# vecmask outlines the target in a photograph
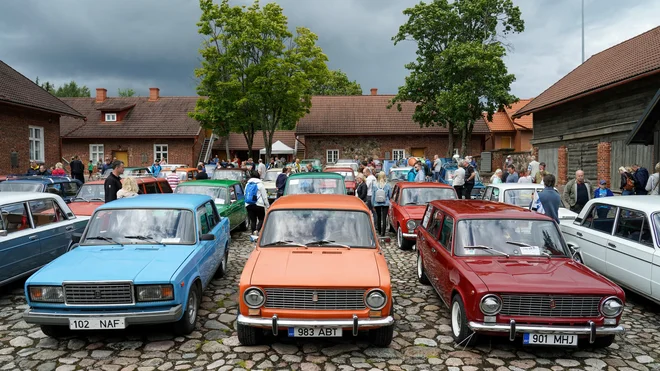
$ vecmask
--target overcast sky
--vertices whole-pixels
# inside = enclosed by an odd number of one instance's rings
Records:
[[[49,80],[57,85],[73,80],[90,88],[106,87],[110,96],[117,96],[117,88],[131,88],[141,95],[148,95],[148,87],[159,87],[163,96],[195,95],[194,69],[199,65],[198,50],[201,40],[196,26],[200,13],[198,1],[192,0],[120,0],[104,1],[62,0],[1,0],[0,5],[0,59],[31,79]],[[277,0],[288,17],[290,27],[306,26],[319,36],[319,43],[329,58],[329,68],[344,70],[350,78],[358,81],[367,95],[370,88],[379,88],[379,93],[394,94],[408,73],[403,66],[415,58],[415,44],[405,43],[394,46],[391,39],[405,19],[401,11],[419,2],[414,0]],[[508,38],[513,47],[506,60],[510,72],[518,78],[512,86],[513,93],[522,99],[536,96],[581,63],[581,0],[513,0],[521,9],[526,28],[525,32]],[[585,0],[585,22],[586,58],[604,49],[657,26],[660,22],[660,0]],[[236,5],[250,1],[233,0]]]

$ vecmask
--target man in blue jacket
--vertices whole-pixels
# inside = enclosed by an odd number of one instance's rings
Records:
[[[599,184],[599,188],[595,189],[593,198],[610,197],[614,196],[613,192],[606,186],[606,180],[600,180]],[[602,205],[597,208],[597,214],[598,218],[606,218],[610,208],[609,206]]]
[[[558,214],[561,203],[561,197],[554,187],[555,185],[555,176],[551,174],[546,174],[543,179],[545,188],[538,192],[538,199],[541,205],[533,205],[532,208],[535,211],[539,211],[552,218],[559,224],[559,218]]]
[[[638,165],[639,164],[635,164],[631,166],[633,171],[633,176],[635,179],[635,195],[647,195],[648,193],[645,188],[649,178],[649,173],[647,169]]]

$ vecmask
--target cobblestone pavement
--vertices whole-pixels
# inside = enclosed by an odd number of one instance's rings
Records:
[[[659,334],[660,312],[657,306],[637,297],[629,301],[624,316],[624,324],[628,332],[607,349],[593,350],[542,348],[528,348],[498,338],[482,339],[476,348],[466,349],[455,346],[450,335],[449,314],[432,290],[416,283],[414,252],[401,252],[388,243],[386,252],[393,281],[397,318],[395,338],[390,348],[373,348],[362,339],[345,338],[329,341],[298,341],[286,338],[272,339],[269,345],[246,347],[240,345],[235,332],[236,290],[241,271],[252,246],[246,234],[233,235],[228,276],[212,283],[205,293],[196,331],[187,337],[173,337],[166,327],[135,327],[119,332],[78,333],[71,337],[58,340],[46,337],[37,327],[26,324],[20,317],[26,307],[20,283],[5,289],[0,295],[0,370],[31,369],[39,371],[89,369],[111,371],[269,369],[274,370],[366,370],[377,369],[400,370],[557,370],[585,369],[590,370],[637,370],[660,369]]]

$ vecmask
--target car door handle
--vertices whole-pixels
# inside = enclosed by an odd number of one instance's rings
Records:
[[[72,226],[68,226],[64,229],[66,229],[66,231],[70,231],[74,229],[74,227]]]
[[[580,232],[575,233],[577,234],[577,236],[581,237],[584,235]]]
[[[609,244],[608,242],[608,246],[614,248],[616,248],[616,245],[610,242]]]
[[[434,253],[437,251],[433,248],[431,248],[431,252]]]
[[[33,241],[37,239],[39,237],[36,235],[31,235],[33,236],[29,236],[29,240]]]

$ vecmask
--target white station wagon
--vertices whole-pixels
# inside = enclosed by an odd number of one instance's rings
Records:
[[[514,205],[530,209],[534,193],[538,190],[543,190],[544,186],[540,184],[528,183],[500,183],[498,184],[491,184],[487,185],[484,192],[481,197],[484,200],[496,201]],[[560,220],[560,224],[571,223],[576,218],[578,214],[572,211],[564,205],[562,200],[562,207],[560,207],[558,215]]]
[[[593,199],[587,203],[582,211],[572,224],[564,224],[560,226],[568,245],[577,252],[576,257],[593,270],[607,277],[621,286],[659,303],[660,299],[660,241],[658,235],[660,231],[660,196],[638,196],[609,197]]]

